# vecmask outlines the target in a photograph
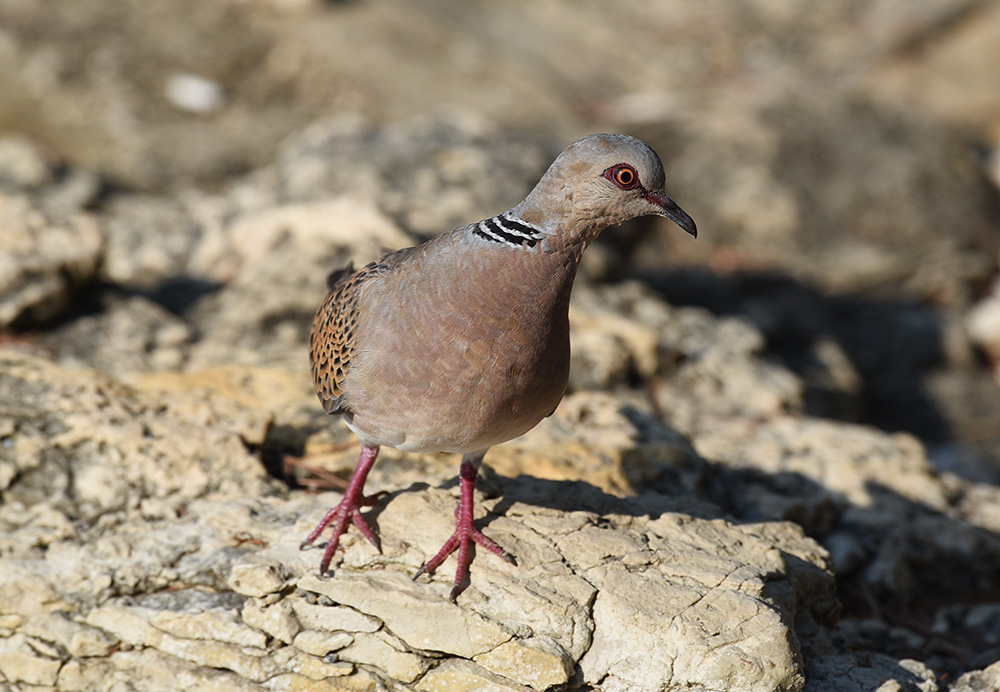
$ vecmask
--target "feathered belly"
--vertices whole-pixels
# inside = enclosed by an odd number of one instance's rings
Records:
[[[546,338],[527,347],[522,343],[512,344],[499,332],[492,340],[472,343],[459,339],[437,348],[435,353],[409,357],[403,353],[366,354],[361,368],[378,368],[381,377],[363,379],[391,384],[374,389],[352,389],[350,376],[345,384],[350,392],[349,410],[345,415],[346,424],[366,443],[390,446],[404,451],[464,453],[481,450],[524,434],[553,411],[564,393],[568,379],[569,363],[568,334],[545,334]]]

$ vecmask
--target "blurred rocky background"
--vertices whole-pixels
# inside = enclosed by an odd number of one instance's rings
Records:
[[[567,2],[506,3],[384,0],[4,0],[0,5],[0,685],[3,689],[476,690],[996,690],[1000,684],[1000,4],[984,0]],[[699,223],[697,242],[661,220],[646,219],[607,231],[588,252],[572,306],[574,361],[569,395],[551,420],[487,456],[485,530],[519,557],[517,571],[481,555],[457,607],[447,603],[449,561],[429,583],[406,580],[449,531],[457,459],[384,453],[368,485],[391,492],[373,511],[386,554],[350,537],[333,580],[316,579],[317,552],[296,549],[353,467],[358,451],[342,424],[324,417],[310,388],[305,343],[329,271],[496,213],[518,202],[565,144],[597,131],[623,131],[646,139],[664,158],[668,191]]]

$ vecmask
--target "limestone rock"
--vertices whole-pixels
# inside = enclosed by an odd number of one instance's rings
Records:
[[[314,630],[307,630],[299,633],[294,640],[295,648],[316,656],[324,657],[333,652],[337,652],[351,645],[355,640],[355,636],[345,631],[333,633]]]
[[[459,659],[447,659],[439,664],[416,683],[415,688],[423,692],[523,692],[524,686],[513,683],[471,662]]]
[[[888,436],[872,429],[823,421],[781,416],[765,422],[731,425],[721,421],[704,421],[706,427],[695,439],[695,449],[731,474],[729,483],[740,492],[732,496],[744,517],[793,519],[807,527],[811,535],[834,537],[850,531],[855,570],[864,567],[869,588],[908,599],[922,583],[957,593],[995,582],[996,569],[1000,564],[1000,544],[988,508],[992,502],[970,502],[969,513],[957,516],[951,508],[950,492],[937,476],[921,444],[907,435]],[[954,560],[973,566],[960,577],[947,566]],[[984,486],[972,492],[994,495]],[[898,517],[905,514],[912,518],[901,524]]]
[[[386,627],[410,647],[471,658],[509,640],[512,635],[496,623],[461,611],[446,601],[441,601],[437,595],[408,582],[402,574],[383,573],[374,579],[369,577],[320,580],[309,576],[299,581],[299,588],[327,596],[335,603],[342,604],[382,621]]]
[[[720,521],[686,520],[667,511],[663,499],[653,495],[628,503],[563,481],[557,495],[546,495],[553,509],[542,512],[517,500],[526,491],[537,506],[537,491],[528,479],[504,484],[507,516],[490,521],[491,534],[518,557],[519,568],[480,558],[475,564],[465,607],[447,602],[448,578],[436,576],[430,584],[414,583],[398,571],[403,564],[413,571],[447,531],[449,494],[432,490],[402,493],[390,500],[377,516],[385,555],[368,554],[368,571],[358,575],[342,565],[331,578],[300,577],[298,589],[322,595],[315,618],[320,622],[322,608],[356,610],[384,624],[403,650],[441,653],[453,661],[470,659],[512,683],[539,689],[567,682],[576,663],[587,680],[603,680],[608,689],[658,689],[664,680],[692,681],[713,690],[732,685],[753,689],[774,689],[802,684],[796,661],[798,645],[786,625],[773,597],[824,618],[823,599],[831,599],[819,548],[791,550],[812,562],[812,571],[793,576],[782,548],[809,542],[782,525],[763,531],[753,526],[732,527]],[[417,683],[431,689],[450,667],[439,664]],[[591,507],[603,503],[602,520],[586,512],[563,514],[570,506]],[[701,647],[696,643],[723,627],[728,633],[721,641]],[[818,587],[808,604],[795,595]],[[754,665],[731,665],[736,652]]]
[[[299,621],[305,627],[315,631],[328,632],[361,632],[368,633],[377,631],[381,628],[383,623],[377,618],[363,613],[347,606],[322,605],[318,602],[322,599],[316,598],[316,592],[303,592],[302,596],[289,598],[292,609]]]
[[[41,149],[24,136],[7,135],[0,137],[0,186],[17,189],[36,188],[53,181],[52,162]]]
[[[575,377],[571,371],[571,387],[578,389],[603,389],[625,385],[635,376],[656,392],[658,403],[673,424],[688,432],[703,411],[730,417],[764,416],[783,411],[800,411],[803,405],[801,383],[790,371],[758,358],[765,345],[761,332],[745,320],[733,318],[719,319],[697,308],[673,308],[641,284],[630,282],[596,291],[584,285],[574,292],[572,308]]]
[[[385,251],[413,244],[412,232],[430,235],[496,212],[495,208],[518,201],[528,190],[526,181],[543,172],[547,155],[540,147],[508,135],[479,118],[457,117],[437,121],[409,120],[381,128],[370,128],[353,118],[321,120],[283,144],[275,162],[233,182],[216,195],[188,189],[168,199],[147,194],[117,197],[109,205],[103,227],[107,240],[107,259],[102,270],[107,279],[126,286],[150,290],[167,281],[188,277],[188,288],[217,288],[264,259],[286,256],[315,264],[321,277],[350,258],[367,263]],[[291,286],[290,265],[280,259],[271,279]],[[254,286],[248,280],[232,299]],[[296,251],[299,244],[307,244],[312,252]],[[253,272],[268,271],[260,265]],[[174,291],[184,287],[175,281]]]
[[[280,192],[284,197],[304,201],[329,199],[331,191],[353,191],[375,202],[382,213],[399,220],[401,227],[422,236],[433,235],[487,216],[521,201],[546,166],[549,153],[528,138],[514,138],[483,117],[469,111],[457,111],[440,118],[402,119],[385,127],[370,127],[358,118],[344,117],[321,120],[287,140],[273,165],[262,172],[261,180],[271,175],[280,182]],[[252,188],[245,185],[240,193],[253,193]]]
[[[193,275],[189,267],[192,255],[197,251],[203,235],[211,229],[211,199],[203,193],[187,192],[180,195],[167,197],[139,194],[118,197],[111,199],[101,220],[106,242],[105,258],[101,271],[104,279],[117,285],[140,290],[154,290],[166,280]],[[212,275],[205,275],[201,286],[206,289],[210,287],[207,281]]]
[[[566,396],[554,414],[525,435],[491,450],[489,468],[507,476],[528,475],[545,480],[583,480],[612,494],[625,495],[652,488],[678,495],[686,495],[692,504],[697,504],[691,493],[703,479],[704,463],[685,438],[656,422],[656,413],[646,397],[629,394],[613,395],[594,392],[583,392]]]
[[[948,692],[984,692],[1000,688],[1000,661],[998,661],[982,670],[968,672],[963,675],[951,685]]]
[[[61,666],[61,661],[39,650],[40,641],[18,633],[10,637],[0,639],[0,673],[8,682],[54,686]]]
[[[234,565],[230,573],[228,584],[236,593],[259,598],[283,590],[289,585],[291,575],[285,567],[277,562],[248,559],[244,559]]]
[[[189,324],[160,305],[145,297],[133,296],[126,298],[109,297],[104,299],[101,311],[78,319],[50,330],[37,341],[39,347],[50,350],[58,364],[71,367],[89,367],[117,375],[181,369],[185,363],[190,345],[195,339],[195,332]]]
[[[884,655],[877,654],[854,657],[849,655],[827,656],[821,657],[812,662],[809,667],[810,679],[805,688],[808,692],[832,692],[836,690],[862,689],[886,692],[936,692],[940,689],[931,671],[920,662],[910,659],[896,659]]]
[[[993,364],[995,378],[1000,385],[1000,280],[995,280],[988,294],[982,298],[971,308],[966,317],[966,325],[971,339],[984,350]]]
[[[317,298],[326,294],[326,275],[353,259],[358,267],[379,257],[385,249],[413,245],[412,238],[406,235],[371,203],[356,197],[345,197],[328,201],[285,205],[277,208],[245,211],[222,230],[222,247],[212,249],[206,239],[193,259],[194,270],[218,275],[229,261],[235,272],[223,289],[202,299],[189,315],[205,336],[192,350],[189,363],[195,368],[236,362],[299,367],[308,362],[304,346]],[[343,229],[339,238],[329,232],[330,228]]]
[[[0,454],[0,478],[7,478],[3,492],[4,502],[21,502],[26,505],[47,504],[71,517],[94,520],[106,511],[125,509],[150,496],[172,499],[176,504],[210,493],[238,487],[247,492],[264,492],[268,482],[263,468],[249,453],[240,438],[209,406],[193,406],[179,397],[165,402],[146,396],[118,382],[89,371],[62,370],[47,361],[4,350],[0,355],[0,412],[14,427],[4,433]],[[256,416],[254,426],[266,427],[267,419]]]
[[[380,633],[359,633],[354,635],[351,643],[337,652],[337,657],[341,660],[366,665],[384,672],[391,679],[406,683],[411,683],[418,679],[430,665],[429,661],[419,656],[400,649],[394,637]]]
[[[517,679],[534,689],[546,689],[567,683],[574,672],[574,662],[570,654],[554,640],[542,638],[510,641],[472,659],[477,663],[490,671],[509,679]]]
[[[24,195],[0,193],[0,225],[3,240],[0,244],[0,329],[18,323],[22,326],[31,326],[53,319],[71,304],[73,292],[94,280],[101,255],[103,238],[92,216],[77,213],[64,220],[55,220],[47,217],[32,199]]]
[[[676,514],[670,500],[654,493],[623,500],[576,481],[503,480],[506,509],[491,520],[486,531],[519,556],[519,568],[481,556],[473,566],[472,584],[458,606],[446,600],[451,581],[446,573],[415,583],[408,577],[449,532],[453,493],[436,487],[399,492],[376,508],[385,551],[380,557],[360,541],[347,541],[345,559],[329,578],[314,577],[316,551],[298,551],[300,536],[330,500],[323,496],[188,502],[183,520],[166,523],[161,519],[110,508],[91,547],[76,547],[77,536],[57,540],[34,560],[7,561],[2,572],[9,588],[46,587],[46,611],[9,603],[21,617],[8,623],[14,629],[13,664],[71,648],[74,652],[59,672],[64,689],[107,689],[129,671],[154,689],[187,680],[225,681],[239,689],[339,680],[346,689],[376,679],[433,690],[460,678],[507,689],[545,689],[577,678],[658,690],[665,680],[694,680],[714,690],[731,683],[758,690],[798,685],[797,638],[787,622],[826,619],[823,602],[833,597],[822,551],[790,524],[735,525]],[[282,588],[246,597],[230,590],[235,574],[251,574],[255,565],[283,565]],[[698,648],[706,632],[737,621],[719,647]],[[746,660],[770,660],[775,665],[730,668],[735,646]],[[636,669],[633,652],[651,645],[656,661]],[[175,661],[166,673],[151,673],[151,660]],[[109,658],[93,657],[110,648],[127,647]],[[236,526],[254,541],[236,541]],[[663,663],[675,661],[666,678]],[[481,504],[497,513],[495,501]],[[63,624],[69,612],[76,624]]]
[[[247,599],[241,612],[241,616],[247,624],[260,630],[272,637],[287,644],[291,644],[302,629],[287,599],[283,599],[270,605],[262,599]],[[308,648],[296,645],[296,647],[313,654],[322,656],[326,653],[318,654]]]
[[[921,447],[908,437],[781,412],[746,420],[746,407],[713,418],[707,402],[686,438],[659,423],[651,401],[630,393],[576,392],[532,434],[491,451],[496,468],[514,477],[486,473],[478,505],[489,518],[484,530],[519,559],[516,568],[482,553],[472,566],[472,584],[456,605],[448,602],[450,560],[437,574],[414,583],[409,577],[450,534],[455,459],[388,455],[371,480],[392,492],[370,511],[383,542],[382,555],[350,530],[331,576],[315,577],[318,551],[297,549],[302,537],[337,498],[336,494],[275,493],[243,443],[267,441],[266,423],[285,407],[298,408],[303,393],[278,371],[230,366],[211,371],[131,377],[128,383],[9,351],[3,353],[6,413],[0,452],[9,466],[0,517],[10,529],[0,572],[0,607],[14,672],[38,659],[54,670],[64,689],[106,689],[130,673],[161,687],[221,681],[237,689],[310,689],[325,682],[347,689],[406,683],[418,689],[534,689],[599,683],[602,690],[659,689],[666,685],[758,690],[799,689],[815,663],[824,679],[840,680],[837,659],[803,649],[838,616],[825,550],[786,519],[794,518],[822,536],[825,526],[860,540],[859,570],[875,585],[900,593],[947,574],[928,567],[919,545],[953,555],[976,550],[983,565],[969,574],[985,579],[995,547],[989,534],[967,524],[991,526],[986,487],[942,485]],[[89,463],[110,465],[102,477],[115,477],[120,459],[131,460],[128,503],[91,504],[89,521],[67,521],[82,493],[40,501],[29,494],[23,460],[78,455],[99,438],[107,451]],[[143,426],[213,454],[214,472],[179,496],[163,478],[167,447],[151,447]],[[919,544],[896,533],[857,533],[857,527],[887,527],[903,512],[935,541]],[[755,359],[753,332],[739,325],[727,347],[734,357]],[[948,519],[955,486],[967,489],[965,524]],[[693,334],[685,347],[697,353],[710,339]],[[152,673],[152,661],[172,661],[169,675]],[[782,495],[782,473],[803,486]],[[926,670],[913,667],[912,684],[926,686]],[[268,391],[274,399],[251,408]],[[963,614],[955,627],[971,628]]]
[[[29,620],[20,630],[26,634],[37,639],[53,643],[74,658],[84,657],[107,656],[114,650],[115,641],[101,630],[77,622],[63,612],[55,612]]]

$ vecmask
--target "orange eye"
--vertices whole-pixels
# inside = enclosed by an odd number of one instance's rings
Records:
[[[624,190],[631,190],[641,186],[637,171],[630,165],[625,163],[621,163],[613,166],[604,171],[603,176],[614,183],[620,188]]]

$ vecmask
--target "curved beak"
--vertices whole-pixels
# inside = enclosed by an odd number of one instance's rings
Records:
[[[654,213],[667,218],[671,220],[684,230],[694,237],[697,237],[697,227],[695,221],[668,196],[664,193],[646,192],[645,198],[655,206]]]

